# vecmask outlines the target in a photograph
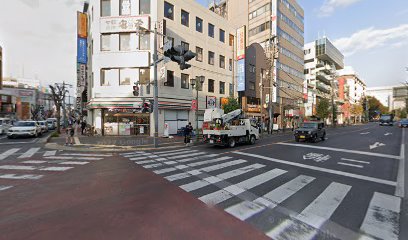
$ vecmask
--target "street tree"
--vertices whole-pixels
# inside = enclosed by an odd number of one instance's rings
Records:
[[[359,104],[353,104],[350,109],[350,114],[354,116],[354,123],[356,123],[356,120],[358,116],[362,116],[362,115],[364,111],[363,106]]]
[[[240,109],[240,106],[238,100],[232,97],[228,97],[227,103],[222,106],[222,107],[224,111],[224,113],[228,113],[233,111],[237,109]]]
[[[57,132],[60,133],[61,133],[60,128],[61,110],[66,94],[65,84],[60,85],[58,84],[53,85],[49,85],[51,90],[52,96],[52,98],[56,107],[57,128]]]
[[[384,106],[378,99],[374,97],[371,97],[368,99],[369,119],[378,117],[378,115],[388,113],[388,111],[387,107]]]
[[[32,118],[33,120],[38,121],[40,117],[41,111],[41,107],[38,105],[36,105],[32,104],[30,109]]]
[[[329,116],[331,111],[329,110],[331,109],[329,100],[324,98],[323,98],[319,100],[316,107],[316,114],[319,118],[323,119],[327,119]]]

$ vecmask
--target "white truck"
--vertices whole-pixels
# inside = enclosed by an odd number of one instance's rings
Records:
[[[215,108],[217,109],[207,109],[204,114],[203,133],[203,141],[206,143],[217,145],[227,146],[232,148],[236,146],[237,143],[242,143],[255,144],[255,141],[259,139],[259,129],[255,122],[254,122],[249,119],[242,117],[243,111],[240,109],[233,111],[225,115],[222,109]]]

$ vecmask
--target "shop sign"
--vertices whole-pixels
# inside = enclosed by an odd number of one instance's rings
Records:
[[[123,16],[119,17],[106,17],[100,19],[100,32],[103,33],[108,33],[129,32],[138,32],[140,28],[141,27],[149,30],[150,28],[150,20],[149,16]]]
[[[240,60],[245,58],[246,40],[246,31],[245,26],[243,26],[238,29],[237,30],[236,34],[237,38],[237,52],[236,56],[237,60]]]
[[[23,97],[33,96],[33,91],[23,90],[19,90],[19,95]]]
[[[247,112],[260,112],[260,105],[247,104]]]
[[[238,60],[237,65],[237,91],[245,91],[245,59],[240,59],[242,60]]]
[[[78,37],[85,38],[87,37],[87,15],[81,12],[77,12],[77,31]]]
[[[207,96],[206,99],[206,108],[208,109],[212,109],[216,108],[216,97],[214,96]]]
[[[79,38],[78,36],[77,43],[77,62],[80,63],[86,64],[87,62],[87,39],[85,38]]]
[[[192,100],[191,106],[191,110],[193,111],[197,111],[197,100]]]

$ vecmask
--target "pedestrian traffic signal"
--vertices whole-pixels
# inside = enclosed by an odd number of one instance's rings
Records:
[[[139,96],[139,86],[135,85],[133,87],[133,96]]]
[[[148,102],[144,102],[142,106],[142,113],[145,113],[150,112],[150,104]]]
[[[180,67],[181,70],[184,70],[190,68],[191,66],[192,65],[186,63],[198,55],[197,54],[189,50],[186,51],[184,47],[179,45],[178,46],[170,48],[164,52],[164,56],[168,57],[169,58],[173,61],[178,63]]]

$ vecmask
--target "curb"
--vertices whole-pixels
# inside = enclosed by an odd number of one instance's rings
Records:
[[[47,137],[40,140],[39,143],[44,144],[50,143],[49,142],[52,136],[52,133],[50,133]]]

